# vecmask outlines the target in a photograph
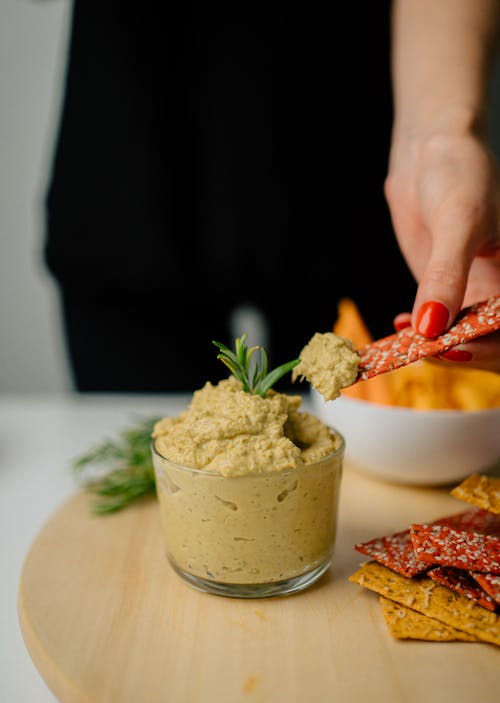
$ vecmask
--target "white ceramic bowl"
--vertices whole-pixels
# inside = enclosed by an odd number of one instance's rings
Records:
[[[500,408],[477,411],[447,410],[416,410],[409,408],[386,406],[342,396],[334,401],[325,401],[318,391],[311,389],[311,401],[314,414],[328,424],[338,429],[344,436],[346,443],[345,457],[346,463],[376,477],[397,483],[413,485],[446,485],[459,482],[474,472],[485,472],[500,462]]]

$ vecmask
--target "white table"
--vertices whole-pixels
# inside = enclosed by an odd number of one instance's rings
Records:
[[[71,460],[106,437],[115,437],[117,432],[139,418],[175,414],[186,407],[189,396],[102,396],[98,395],[68,396],[20,396],[0,395],[0,532],[2,536],[0,544],[0,703],[54,703],[55,699],[38,673],[24,644],[17,619],[17,591],[22,566],[30,546],[38,531],[57,507],[78,489],[70,468]]]

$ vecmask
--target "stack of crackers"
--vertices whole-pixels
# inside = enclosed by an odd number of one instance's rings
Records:
[[[342,390],[342,395],[385,405],[401,406],[424,410],[437,409],[483,410],[490,408],[500,407],[500,375],[491,372],[448,364],[438,363],[432,360],[421,360],[356,383]],[[344,298],[339,302],[337,318],[333,327],[334,332],[351,340],[358,350],[373,342],[373,338],[358,308],[352,299]]]
[[[486,642],[500,646],[500,479],[474,473],[451,491],[451,495],[474,506],[457,514],[441,518],[431,523],[414,523],[403,531],[356,544],[354,549],[372,558],[349,577],[350,581],[379,594],[382,612],[390,632],[395,638],[437,641],[453,641]]]

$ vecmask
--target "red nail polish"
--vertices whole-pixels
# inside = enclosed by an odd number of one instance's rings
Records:
[[[450,350],[444,353],[439,355],[439,357],[453,362],[466,362],[472,360],[472,354],[465,350],[460,350],[456,349],[454,350]]]
[[[393,323],[395,330],[398,332],[410,326],[411,324],[411,317],[409,313],[401,313],[394,318]]]
[[[448,310],[444,304],[436,301],[428,301],[423,304],[417,314],[417,329],[420,334],[426,337],[437,337],[445,331],[449,315]]]

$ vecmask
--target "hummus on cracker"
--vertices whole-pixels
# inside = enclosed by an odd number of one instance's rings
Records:
[[[322,394],[325,400],[333,400],[339,397],[341,389],[350,386],[355,382],[358,375],[359,357],[351,340],[331,332],[321,333],[317,332],[303,349],[300,355],[300,363],[293,369],[292,376],[294,380],[299,378],[308,380],[314,388]]]

